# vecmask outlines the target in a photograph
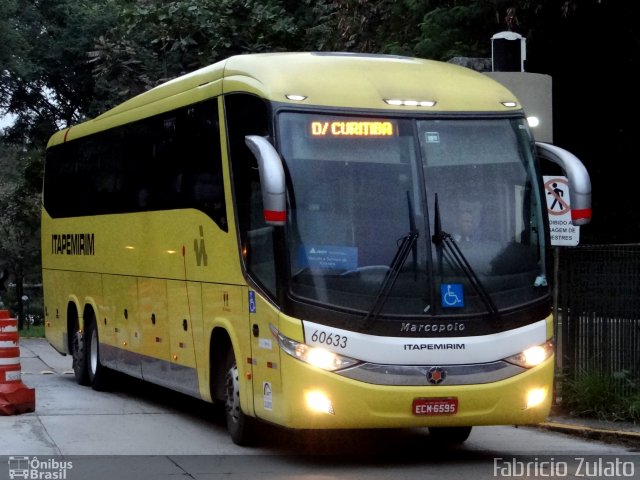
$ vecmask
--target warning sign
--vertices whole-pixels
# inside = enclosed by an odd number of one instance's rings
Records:
[[[579,242],[579,227],[572,224],[571,219],[571,211],[569,189],[569,184],[566,177],[554,176],[544,176],[543,179],[549,219],[551,239],[551,246],[577,246]]]

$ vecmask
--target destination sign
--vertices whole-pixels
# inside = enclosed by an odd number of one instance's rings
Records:
[[[396,130],[394,122],[388,121],[374,121],[370,120],[366,121],[346,120],[316,121],[310,121],[309,130],[311,136],[316,137],[387,137],[396,135]]]

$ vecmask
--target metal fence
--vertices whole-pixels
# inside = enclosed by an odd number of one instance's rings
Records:
[[[570,378],[579,378],[586,375],[605,376],[617,394],[626,395],[637,393],[640,382],[640,245],[604,245],[556,249],[558,272],[557,308],[561,351],[559,361],[563,374]]]

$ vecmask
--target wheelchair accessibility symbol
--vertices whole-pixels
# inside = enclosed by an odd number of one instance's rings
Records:
[[[464,307],[464,299],[463,288],[462,284],[441,284],[441,299],[443,307]]]

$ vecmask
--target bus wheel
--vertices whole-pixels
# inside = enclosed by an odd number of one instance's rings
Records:
[[[85,347],[84,334],[77,323],[71,342],[72,358],[72,365],[77,383],[81,385],[88,385],[90,380],[89,381],[88,365]]]
[[[429,427],[429,433],[432,438],[439,443],[453,445],[461,444],[467,440],[473,427],[467,426],[469,427]]]
[[[91,318],[87,321],[86,336],[87,341],[85,345],[85,349],[87,361],[88,380],[93,389],[99,391],[107,389],[107,380],[108,372],[106,367],[102,366],[100,362],[98,329],[94,318]]]
[[[225,370],[226,372],[225,381],[224,398],[226,417],[226,423],[228,431],[234,443],[241,446],[246,446],[252,444],[252,419],[247,416],[242,412],[240,402],[240,392],[239,371],[232,347],[228,352]]]

